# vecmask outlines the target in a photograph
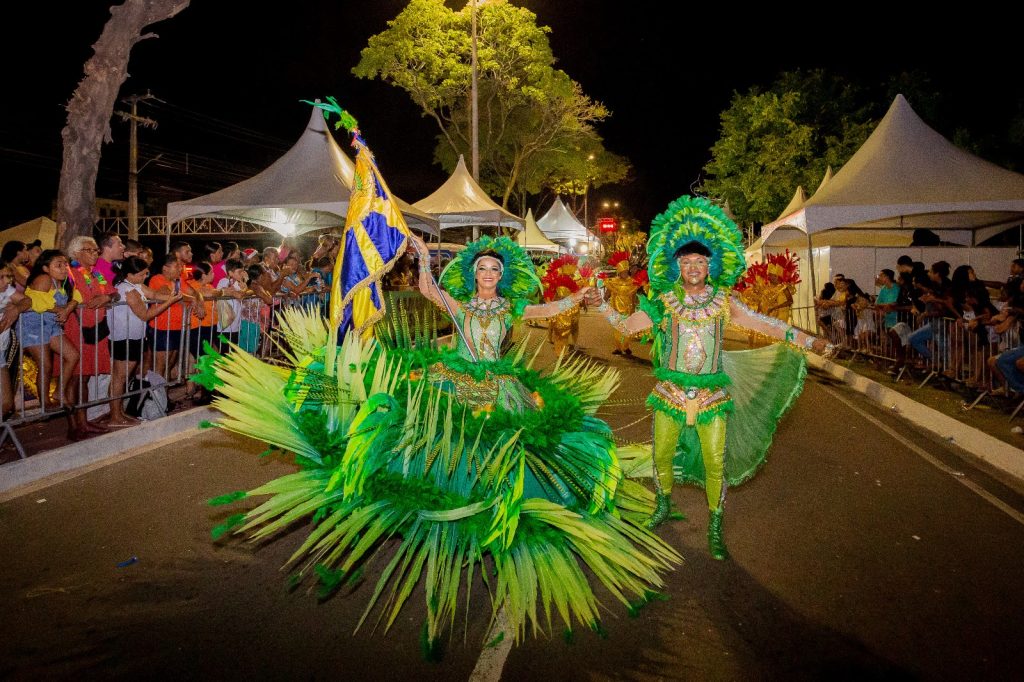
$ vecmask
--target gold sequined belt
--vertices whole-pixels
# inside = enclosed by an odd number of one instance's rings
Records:
[[[696,423],[696,418],[700,413],[714,409],[730,400],[730,395],[725,387],[702,388],[690,387],[681,387],[669,381],[661,381],[653,388],[652,395],[666,403],[670,406],[686,414],[687,424],[691,426]]]

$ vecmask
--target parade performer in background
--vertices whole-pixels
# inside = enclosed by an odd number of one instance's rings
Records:
[[[722,210],[703,198],[681,197],[652,223],[648,247],[652,296],[640,298],[640,310],[626,318],[606,303],[599,309],[617,330],[627,335],[653,334],[652,359],[658,381],[647,402],[654,410],[653,451],[639,446],[620,448],[620,457],[636,456],[651,457],[657,507],[647,523],[652,529],[664,521],[671,511],[670,494],[675,479],[705,488],[709,513],[708,540],[710,552],[717,560],[729,557],[722,536],[722,518],[726,487],[750,479],[762,464],[779,419],[801,391],[806,370],[803,349],[825,352],[829,344],[775,319],[751,311],[732,292],[744,269],[742,234]],[[785,342],[756,350],[722,352],[725,327],[730,323]]]
[[[580,268],[578,258],[570,253],[554,259],[549,263],[541,283],[543,299],[549,302],[564,300],[570,296],[577,297],[581,303],[585,280]],[[556,357],[560,357],[566,348],[576,345],[579,327],[580,307],[578,305],[566,308],[548,319],[548,341],[553,344]]]
[[[768,255],[765,261],[750,263],[745,273],[735,288],[746,305],[756,312],[789,322],[796,285],[800,282],[797,257],[787,250],[783,253]],[[749,346],[752,348],[769,344],[773,341],[755,333],[749,332]]]
[[[779,319],[785,322],[789,322],[796,286],[800,282],[798,258],[787,250],[783,253],[769,254],[764,262],[757,262],[750,264],[741,280],[737,283],[736,288],[745,304],[753,310]]]
[[[626,251],[616,251],[608,258],[608,265],[614,267],[616,271],[615,276],[603,279],[604,288],[608,291],[607,300],[611,308],[618,313],[627,317],[635,311],[637,300],[637,292],[641,289],[630,273],[630,254]],[[629,347],[630,337],[615,331],[614,336],[615,348],[611,353],[615,355],[633,355]]]
[[[545,374],[533,369],[521,342],[504,358],[500,351],[514,319],[554,315],[578,305],[584,293],[544,305],[526,304],[538,283],[527,254],[511,240],[484,238],[467,246],[443,272],[440,288],[423,266],[419,283],[430,299],[452,314],[456,332],[454,347],[439,348],[427,318],[400,310],[382,316],[385,300],[372,288],[363,313],[345,308],[369,282],[379,282],[386,269],[359,269],[357,281],[342,262],[334,270],[346,288],[328,321],[300,308],[287,309],[279,319],[286,366],[268,364],[234,347],[228,356],[205,355],[204,376],[220,393],[214,404],[224,415],[217,426],[266,441],[272,448],[293,454],[299,470],[251,491],[228,494],[212,502],[223,505],[252,497],[271,496],[255,508],[230,517],[215,529],[215,537],[233,531],[259,541],[286,531],[305,518],[313,519],[310,534],[289,560],[296,582],[315,574],[325,595],[358,582],[378,550],[387,553],[373,589],[356,592],[369,598],[362,621],[379,608],[385,629],[392,626],[411,594],[422,594],[426,610],[423,638],[429,656],[459,608],[471,613],[470,590],[480,575],[486,583],[492,623],[507,623],[506,637],[550,631],[553,610],[569,629],[579,625],[600,630],[600,605],[591,580],[632,608],[650,599],[680,556],[643,525],[654,499],[638,482],[623,480],[610,427],[594,415],[618,383],[618,373],[585,360],[561,361]],[[390,263],[411,243],[426,263],[426,246],[410,233],[360,136],[354,131],[355,181],[340,257],[367,263]],[[352,321],[344,338],[337,337],[343,321]]]

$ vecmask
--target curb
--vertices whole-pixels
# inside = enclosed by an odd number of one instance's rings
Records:
[[[893,411],[912,423],[965,450],[978,459],[1006,474],[1024,485],[1024,451],[1006,442],[953,418],[849,369],[812,353],[807,353],[808,364],[831,375],[883,407]]]
[[[76,476],[86,472],[133,456],[196,434],[201,421],[216,419],[217,411],[210,407],[198,407],[135,426],[110,432],[76,443],[66,445],[6,464],[0,470],[0,501],[4,501]]]

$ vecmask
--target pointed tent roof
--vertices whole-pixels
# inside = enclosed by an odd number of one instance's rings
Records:
[[[578,241],[588,241],[595,238],[566,206],[559,196],[545,215],[537,220],[537,225],[547,238],[553,240],[566,240],[574,239]]]
[[[518,234],[517,238],[518,244],[528,250],[538,250],[556,253],[560,251],[562,247],[545,237],[539,228],[533,216],[532,209],[528,209],[527,215],[525,221],[525,229]]]
[[[296,144],[276,161],[257,175],[215,192],[183,201],[167,204],[167,221],[172,224],[191,217],[210,216],[238,219],[262,225],[286,235],[299,234],[319,229],[342,227],[345,223],[354,175],[354,163],[342,150],[328,130],[321,109],[313,108],[308,125]],[[438,225],[435,219],[397,197],[393,196],[411,228],[432,234],[438,234]]]
[[[414,207],[436,217],[440,223],[442,229],[456,226],[477,225],[503,226],[523,229],[524,221],[495,203],[477,183],[467,169],[463,156],[460,154],[458,163],[452,174],[434,193],[414,203]]]
[[[0,231],[0,244],[15,240],[30,244],[37,239],[41,240],[42,249],[54,249],[57,229],[56,223],[45,215],[36,218]]]
[[[825,173],[822,179],[814,193],[815,195],[832,179],[833,175],[833,171],[831,165],[828,165]],[[783,212],[782,217],[786,215],[786,212]]]
[[[973,232],[972,243],[978,243],[1010,226],[1024,222],[1024,175],[1007,170],[958,148],[922,121],[902,95],[897,95],[885,116],[864,144],[833,178],[797,211],[764,227],[763,235],[783,226],[792,226],[812,234],[832,229],[894,229],[969,230]]]
[[[791,214],[800,208],[807,200],[807,196],[805,191],[801,185],[798,185],[795,191],[794,195],[790,201],[780,214],[777,219],[780,219]]]

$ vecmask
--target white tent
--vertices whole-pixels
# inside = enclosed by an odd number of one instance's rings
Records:
[[[27,244],[39,239],[43,249],[51,249],[55,247],[56,229],[56,223],[48,217],[42,216],[0,231],[0,244],[15,240],[23,242]]]
[[[550,240],[566,242],[569,246],[573,246],[577,243],[588,243],[595,242],[599,243],[599,239],[580,222],[559,197],[555,201],[550,209],[542,217],[537,220],[537,225],[545,236]]]
[[[958,148],[922,121],[902,95],[897,95],[885,116],[864,144],[834,177],[796,211],[763,227],[762,234],[766,236],[779,227],[793,226],[810,235],[837,229],[926,229],[953,232],[942,236],[946,241],[977,244],[1007,228],[1024,222],[1024,175],[1004,169]]]
[[[542,251],[554,253],[560,252],[563,249],[557,244],[548,239],[540,230],[532,214],[532,209],[528,209],[527,215],[525,221],[525,228],[517,237],[518,244],[529,251]]]
[[[800,254],[804,279],[797,292],[797,305],[810,303],[818,286],[829,277],[833,266],[847,268],[844,261],[858,252],[853,247],[880,249],[893,246],[906,247],[912,242],[913,230],[921,228],[938,231],[943,241],[972,247],[1024,220],[1024,175],[1006,170],[960,149],[922,121],[902,95],[897,95],[885,116],[863,145],[835,175],[823,180],[816,193],[799,208],[762,227],[761,252],[791,248]],[[952,259],[973,264],[973,249],[958,254]],[[786,233],[775,238],[774,232],[782,230]]]
[[[432,194],[413,204],[415,208],[433,216],[438,220],[442,229],[464,226],[478,225],[504,227],[513,227],[520,230],[524,229],[524,221],[495,203],[472,177],[465,164],[464,158],[460,155],[457,165],[451,176]]]
[[[183,201],[169,203],[167,207],[167,224],[173,224],[187,218],[212,216],[238,219],[268,227],[286,236],[297,235],[314,230],[342,227],[345,223],[354,175],[354,163],[342,150],[328,130],[321,109],[314,108],[305,131],[293,147],[267,168],[255,176],[210,194]],[[438,223],[434,218],[393,196],[411,229],[432,234],[438,234]]]

